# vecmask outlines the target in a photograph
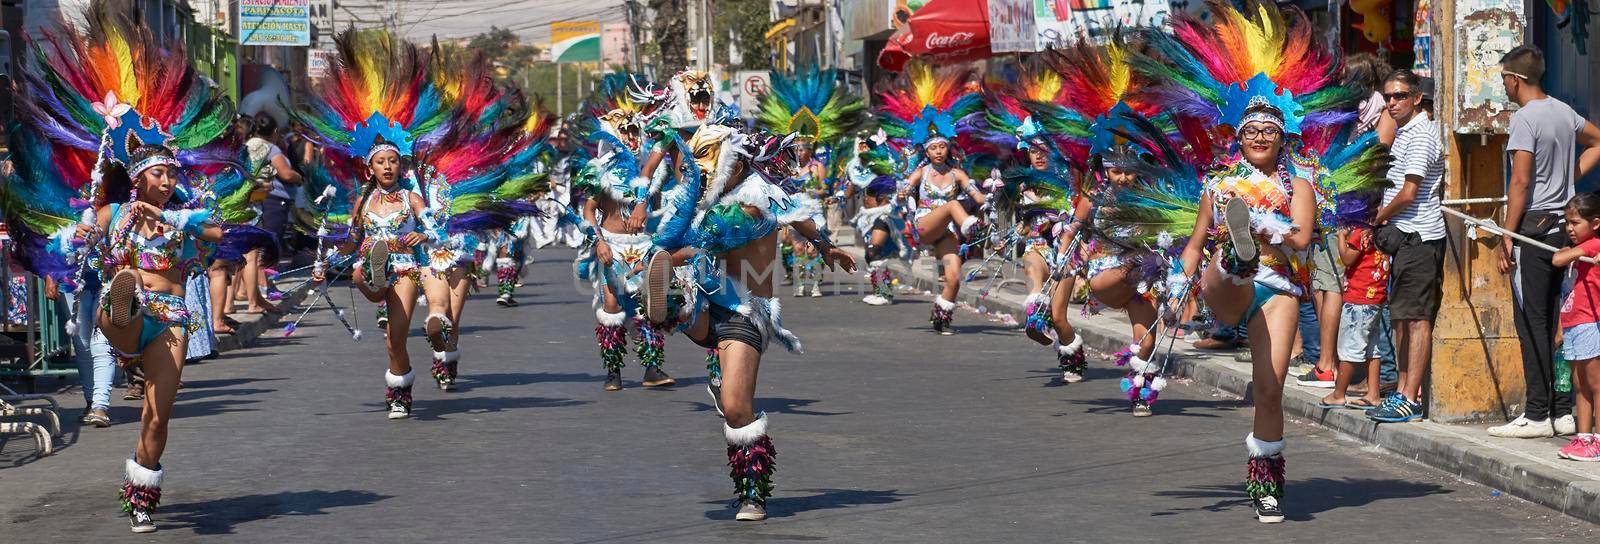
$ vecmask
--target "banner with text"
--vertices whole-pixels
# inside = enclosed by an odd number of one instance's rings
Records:
[[[263,46],[309,46],[311,41],[310,0],[238,0],[238,13],[240,44]]]

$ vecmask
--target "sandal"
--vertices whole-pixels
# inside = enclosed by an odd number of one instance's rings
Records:
[[[1370,401],[1363,397],[1356,397],[1356,398],[1348,400],[1344,406],[1345,408],[1365,411],[1375,409],[1377,406]]]
[[[1346,401],[1337,403],[1328,402],[1319,400],[1318,407],[1324,409],[1329,409],[1348,408],[1350,401],[1347,399]]]

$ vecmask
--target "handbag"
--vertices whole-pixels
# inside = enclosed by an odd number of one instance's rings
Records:
[[[1373,244],[1382,252],[1391,256],[1397,255],[1407,244],[1412,234],[1405,232],[1395,225],[1391,223],[1380,226],[1373,231]]]

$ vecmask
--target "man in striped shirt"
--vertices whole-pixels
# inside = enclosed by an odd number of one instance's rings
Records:
[[[1399,70],[1386,77],[1382,90],[1386,103],[1385,115],[1391,118],[1397,128],[1390,150],[1393,160],[1386,177],[1390,184],[1384,194],[1384,203],[1375,216],[1379,244],[1392,258],[1389,304],[1394,333],[1400,378],[1397,391],[1369,414],[1372,419],[1385,422],[1413,421],[1422,417],[1421,388],[1431,357],[1433,324],[1440,307],[1442,292],[1442,273],[1445,245],[1445,226],[1440,206],[1440,185],[1443,174],[1443,145],[1438,125],[1420,106],[1424,99],[1420,77],[1408,70]]]

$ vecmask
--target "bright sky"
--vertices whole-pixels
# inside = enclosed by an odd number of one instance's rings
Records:
[[[491,25],[512,29],[526,41],[541,44],[550,42],[549,26],[551,22],[570,20],[597,20],[603,22],[622,22],[626,20],[623,0],[339,0],[335,16],[340,29],[352,22],[359,28],[380,26],[387,16],[396,15],[399,30],[408,38],[417,41],[425,41],[435,35],[442,39],[464,38],[486,31]]]

